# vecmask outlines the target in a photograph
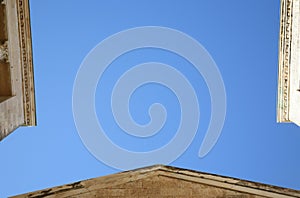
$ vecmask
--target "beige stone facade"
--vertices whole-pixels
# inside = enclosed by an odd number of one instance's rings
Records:
[[[95,197],[96,198],[120,198],[124,197],[141,198],[146,197],[150,198],[167,197],[196,198],[196,197],[203,198],[229,197],[230,198],[260,198],[264,197],[275,198],[285,198],[300,197],[300,191],[266,185],[233,178],[210,174],[189,170],[167,166],[159,165],[154,166],[115,174],[74,183],[42,190],[17,196],[15,198],[64,198],[68,197],[85,198]]]
[[[32,58],[32,50],[31,39],[29,5],[28,0],[0,0],[0,140],[1,140],[13,131],[20,126],[32,126],[36,125],[35,104]]]
[[[278,88],[277,107],[277,122],[293,122],[300,126],[300,12],[300,0],[281,0],[280,27],[279,52]]]

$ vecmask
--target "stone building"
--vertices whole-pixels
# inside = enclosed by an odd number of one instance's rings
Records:
[[[278,88],[277,107],[277,122],[293,122],[300,126],[300,59],[300,0],[281,0],[280,27],[279,52]]]
[[[137,198],[141,198],[145,197],[152,198],[163,197],[202,198],[214,198],[218,197],[231,198],[285,198],[300,197],[300,191],[251,182],[243,180],[184,169],[160,165],[148,167],[101,177],[73,183],[16,196],[13,198],[64,198],[68,197],[87,198],[95,197],[96,198],[120,198],[124,197]]]
[[[0,141],[20,126],[32,126],[36,125],[34,88],[33,77],[32,54],[29,7],[28,0],[0,0]]]

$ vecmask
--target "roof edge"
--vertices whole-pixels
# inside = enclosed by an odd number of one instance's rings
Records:
[[[74,190],[74,194],[78,189],[87,189],[87,191],[92,190],[100,187],[112,186],[134,181],[155,176],[161,176],[183,180],[196,183],[200,183],[206,185],[237,191],[252,194],[259,195],[267,197],[300,197],[300,191],[286,188],[269,185],[230,177],[207,173],[197,171],[193,170],[170,166],[160,164],[126,171],[109,175],[95,178],[72,183],[70,184],[55,187],[29,193],[17,196],[15,196],[16,198],[25,197],[29,195],[34,197],[43,195],[44,196],[49,195],[56,194],[70,190]]]

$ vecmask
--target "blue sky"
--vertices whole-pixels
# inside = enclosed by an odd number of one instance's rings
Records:
[[[121,57],[113,64],[126,65],[125,69],[137,63],[151,61],[163,62],[172,65],[183,65],[183,70],[195,88],[199,102],[201,115],[199,129],[189,148],[176,160],[170,165],[296,189],[300,190],[300,128],[293,124],[276,124],[277,64],[278,64],[279,0],[254,0],[250,1],[230,0],[226,1],[218,0],[205,1],[199,0],[182,1],[176,0],[155,1],[121,0],[104,1],[90,0],[86,1],[60,0],[30,0],[37,111],[38,127],[20,128],[0,143],[0,196],[4,197],[109,174],[121,171],[106,165],[95,158],[82,143],[75,126],[72,109],[72,95],[75,78],[79,68],[86,55],[100,42],[111,35],[130,28],[145,26],[161,26],[176,29],[191,36],[205,47],[216,63],[223,78],[227,97],[227,113],[222,133],[213,149],[203,158],[198,158],[198,152],[209,123],[211,104],[209,92],[201,75],[197,76],[187,63],[179,57],[163,50],[147,49],[136,50]],[[158,101],[165,105],[169,115],[164,128],[165,132],[156,136],[151,140],[130,137],[123,134],[114,122],[109,105],[109,87],[114,74],[120,74],[125,68],[114,70],[113,65],[107,76],[99,81],[95,98],[97,116],[113,141],[124,148],[138,152],[159,148],[171,138],[180,118],[178,103],[175,95],[164,87],[154,84],[139,89],[132,96],[130,103],[133,118],[140,124],[146,124],[150,118],[145,116],[149,105]]]

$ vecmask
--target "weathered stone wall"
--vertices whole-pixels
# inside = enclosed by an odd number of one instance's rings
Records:
[[[127,197],[136,198],[147,197],[151,197],[155,198],[160,197],[168,197],[191,198],[197,198],[201,197],[206,198],[227,197],[236,198],[257,198],[263,196],[258,196],[220,188],[215,187],[201,184],[188,181],[180,180],[163,176],[154,176],[154,177],[126,183],[118,186],[102,188],[76,195],[75,197],[93,197],[104,198]],[[61,194],[63,196],[67,196],[68,192]]]

